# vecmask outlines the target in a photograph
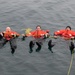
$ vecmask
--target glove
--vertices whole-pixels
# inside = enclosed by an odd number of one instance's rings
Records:
[[[50,35],[44,35],[44,39],[49,38]]]
[[[25,40],[25,36],[23,36],[22,39],[23,42]]]
[[[22,37],[22,41],[24,41],[27,36],[25,34],[21,36],[24,36]]]
[[[20,37],[19,36],[15,34],[11,36],[13,37],[14,38]]]

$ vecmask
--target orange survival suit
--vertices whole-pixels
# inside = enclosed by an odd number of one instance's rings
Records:
[[[71,30],[65,30],[67,29],[63,30],[59,30],[55,32],[54,31],[54,35],[64,37],[66,39],[72,39],[70,38],[75,37],[75,31]]]

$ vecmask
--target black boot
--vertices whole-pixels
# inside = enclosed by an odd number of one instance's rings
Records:
[[[71,42],[71,45],[69,47],[71,54],[74,53],[74,49],[75,47],[73,42]]]
[[[52,44],[52,40],[51,39],[48,43],[48,48],[53,54],[52,47],[56,44]]]
[[[16,49],[11,48],[11,53],[14,54],[15,50]]]
[[[36,52],[39,52],[41,49],[41,44],[37,42],[36,41],[37,46],[38,46],[36,50]]]
[[[33,51],[33,49],[31,49],[35,46],[34,45],[33,41],[30,41],[29,46],[30,50],[29,53],[32,53]]]

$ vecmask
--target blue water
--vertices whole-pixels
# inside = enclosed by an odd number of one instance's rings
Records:
[[[50,34],[53,35],[54,31],[65,28],[68,25],[70,25],[74,31],[75,29],[75,0],[0,0],[0,32],[5,30],[6,27],[9,26],[14,30],[20,33],[21,34],[25,32],[21,30],[25,28],[32,28],[34,30],[37,24],[42,26],[42,29],[48,29],[50,30]],[[55,41],[56,41],[56,45],[53,48],[54,53],[52,53],[48,50],[47,45],[47,44],[49,40],[48,38],[44,43],[40,52],[39,53],[35,52],[36,47],[35,45],[34,50],[32,54],[29,53],[29,46],[28,46],[31,39],[32,38],[27,38],[25,41],[17,40],[17,44],[18,46],[14,55],[11,54],[10,46],[8,42],[1,50],[0,48],[0,75],[67,75],[68,70],[70,62],[71,56],[68,46],[69,46],[69,43],[66,41],[62,41],[61,39],[57,40],[52,39]],[[75,63],[74,65],[75,59],[75,55],[74,58],[72,66],[71,73],[70,75],[75,75]],[[22,37],[21,35],[20,38]]]

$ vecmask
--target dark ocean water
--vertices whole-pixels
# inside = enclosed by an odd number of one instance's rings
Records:
[[[42,29],[48,29],[50,30],[50,34],[53,35],[54,31],[65,28],[68,25],[70,25],[74,31],[75,29],[75,0],[0,0],[0,31],[4,31],[7,26],[9,26],[14,30],[20,33],[21,34],[25,32],[21,30],[24,28],[32,28],[34,30],[36,26],[38,24],[42,26]],[[70,52],[68,47],[69,45],[68,41],[60,40],[62,39],[52,40],[56,41],[56,44],[53,49],[54,53],[52,53],[48,50],[47,45],[47,44],[49,40],[48,38],[44,43],[40,52],[39,53],[35,52],[36,46],[34,48],[34,52],[31,54],[29,54],[29,42],[31,39],[32,38],[27,38],[25,41],[17,40],[17,44],[18,46],[14,55],[12,55],[10,51],[10,46],[8,42],[1,50],[0,48],[0,75],[67,75],[68,70],[70,62],[71,56]],[[72,66],[71,73],[70,75],[75,75],[75,66],[74,61],[75,63],[75,58],[74,58]]]

